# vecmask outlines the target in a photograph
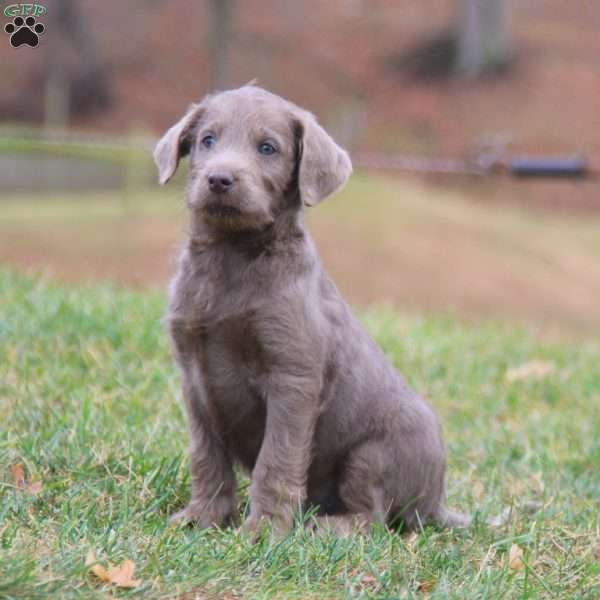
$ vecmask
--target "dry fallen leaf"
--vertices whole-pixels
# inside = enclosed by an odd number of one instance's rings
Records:
[[[505,377],[508,383],[510,383],[523,380],[534,379],[538,380],[543,379],[555,371],[555,364],[549,361],[533,360],[518,367],[507,369]]]
[[[25,491],[32,494],[36,494],[40,492],[42,488],[42,483],[38,481],[28,482],[25,477],[24,467],[20,462],[15,464],[11,465],[10,469],[13,479],[15,487],[20,490]]]
[[[141,584],[141,580],[137,580],[133,578],[135,567],[134,562],[130,560],[124,560],[120,566],[111,566],[108,571],[111,582],[119,587],[126,588],[133,588],[137,587]]]
[[[597,545],[594,549],[594,555],[596,559],[600,560],[600,545]]]
[[[523,556],[523,551],[517,544],[513,544],[509,551],[508,563],[510,568],[514,570],[519,570],[523,569],[524,565],[522,558]]]
[[[25,480],[24,467],[20,462],[15,464],[11,465],[10,469],[13,479],[15,486],[19,489],[23,489],[25,486]]]
[[[427,580],[429,581],[417,582],[417,590],[426,594],[433,590],[437,583],[437,581],[433,580]]]
[[[137,587],[141,584],[141,580],[133,578],[135,567],[134,561],[129,560],[125,560],[118,566],[114,566],[108,563],[109,567],[107,569],[97,562],[94,552],[90,551],[86,557],[86,566],[90,566],[90,571],[99,579],[104,582],[111,583],[122,588],[133,588]]]
[[[96,558],[93,552],[89,551],[86,557],[85,565],[90,567],[90,570],[96,577],[105,582],[110,582],[110,577],[107,570],[103,566],[97,562]]]

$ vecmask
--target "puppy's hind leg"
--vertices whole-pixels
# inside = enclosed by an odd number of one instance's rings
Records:
[[[344,520],[343,528],[366,531],[373,523],[386,523],[390,506],[386,506],[385,496],[383,455],[379,442],[367,442],[351,451],[344,464],[339,482],[339,497],[346,513],[338,517],[334,516],[336,528],[341,526],[340,519]]]

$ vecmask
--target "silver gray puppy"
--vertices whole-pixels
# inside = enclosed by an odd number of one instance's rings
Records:
[[[319,518],[341,531],[382,523],[402,522],[407,529],[430,522],[459,526],[468,525],[470,517],[446,509],[444,488],[446,458],[438,421],[432,408],[408,386],[354,316],[321,265],[315,246],[303,222],[304,207],[315,205],[340,188],[352,173],[351,160],[309,113],[254,85],[209,96],[192,108],[161,138],[154,153],[161,183],[166,183],[176,171],[181,156],[190,155],[186,200],[190,213],[190,233],[171,284],[168,320],[176,358],[181,369],[191,440],[190,454],[192,487],[190,504],[173,519],[195,522],[204,527],[236,522],[237,514],[234,461],[251,471],[250,510],[244,527],[255,534],[266,520],[279,533],[290,529],[299,510],[312,507]]]

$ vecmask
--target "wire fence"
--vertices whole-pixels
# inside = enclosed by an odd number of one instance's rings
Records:
[[[131,134],[127,137],[60,131],[18,130],[7,128],[0,130],[0,190],[6,191],[24,189],[54,189],[90,186],[127,188],[152,184],[155,180],[151,154],[156,140],[151,136]],[[437,158],[373,152],[357,152],[352,155],[354,166],[358,169],[431,175],[482,177],[506,176],[515,178],[574,179],[598,180],[600,173],[600,162],[590,157],[575,155],[553,156],[511,156],[501,152],[485,151],[472,157],[464,158],[441,157]],[[73,161],[78,161],[77,170],[73,168]]]

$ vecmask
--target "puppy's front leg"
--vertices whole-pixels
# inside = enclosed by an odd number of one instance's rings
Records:
[[[194,364],[184,364],[182,369],[183,381],[183,392],[188,418],[191,441],[190,446],[191,497],[188,506],[172,516],[170,522],[193,522],[203,528],[225,525],[235,520],[234,515],[235,503],[235,480],[231,460],[210,414],[203,387],[197,368]]]
[[[270,522],[276,535],[285,533],[292,527],[295,513],[301,508],[306,496],[307,475],[310,462],[314,431],[318,413],[318,388],[314,383],[318,378],[312,374],[304,376],[285,374],[278,374],[272,377],[267,394],[267,415],[265,432],[260,452],[252,474],[252,480],[250,490],[250,513],[244,525],[244,529],[254,536],[258,534],[261,525],[265,520]]]

